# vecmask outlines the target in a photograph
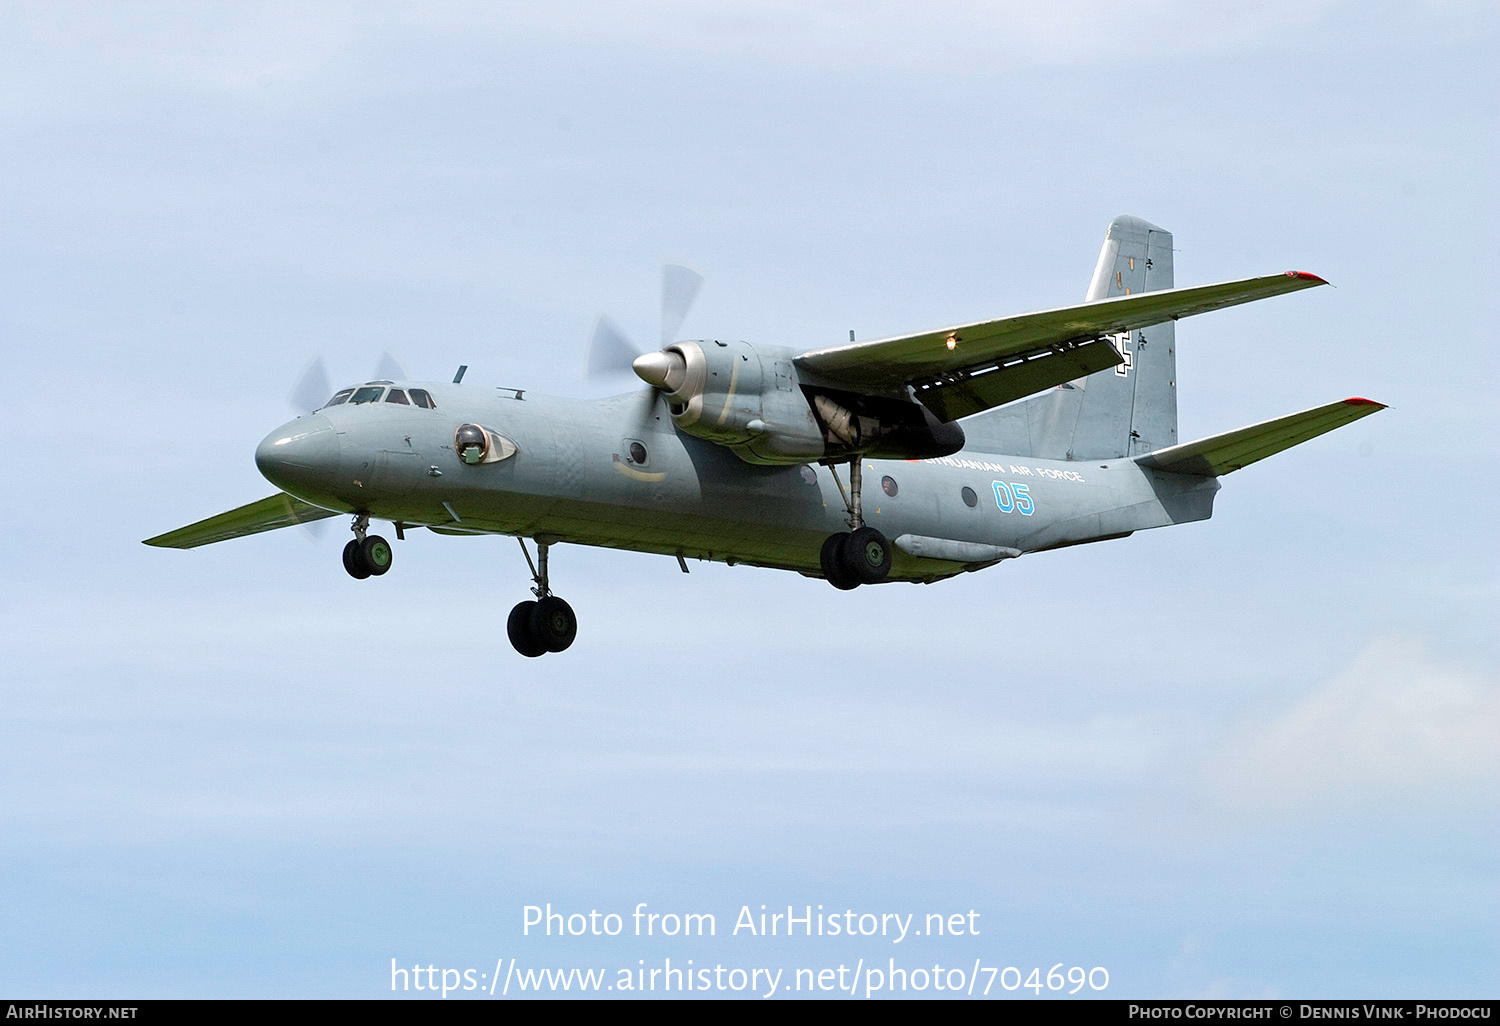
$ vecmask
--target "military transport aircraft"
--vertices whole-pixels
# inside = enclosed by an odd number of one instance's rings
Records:
[[[529,658],[569,648],[578,630],[573,610],[549,588],[548,551],[562,541],[675,556],[685,573],[687,557],[793,570],[843,590],[890,581],[929,583],[1024,555],[1209,518],[1221,476],[1384,408],[1365,398],[1346,399],[1197,441],[1178,442],[1174,323],[1180,318],[1327,283],[1313,274],[1295,272],[1175,289],[1171,234],[1140,219],[1120,216],[1110,225],[1083,304],[888,338],[808,350],[724,340],[672,341],[700,278],[685,269],[667,269],[661,351],[639,354],[604,320],[589,349],[592,372],[629,366],[649,389],[591,402],[462,384],[463,369],[448,383],[380,379],[345,388],[267,435],[254,454],[259,469],[280,491],[271,497],[147,540],[148,545],[187,548],[343,514],[353,515],[343,566],[356,579],[386,574],[393,547],[369,529],[372,518],[392,522],[398,540],[416,526],[444,535],[516,535],[532,575],[534,599],[516,604],[507,622],[515,650]]]

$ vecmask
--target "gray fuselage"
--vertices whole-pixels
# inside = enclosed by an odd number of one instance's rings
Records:
[[[819,547],[828,534],[847,529],[845,503],[830,468],[811,465],[773,467],[748,464],[725,448],[677,431],[655,394],[641,392],[598,400],[568,399],[515,390],[412,382],[432,394],[436,409],[378,403],[332,406],[285,424],[262,441],[255,458],[265,476],[287,492],[317,506],[455,534],[502,534],[795,570],[819,576]],[[889,580],[928,582],[991,564],[1001,558],[1210,517],[1218,479],[1146,469],[1132,459],[1057,461],[965,449],[948,457],[910,461],[864,460],[864,519],[896,543]],[[455,448],[455,432],[463,424],[477,424],[513,443],[515,451],[490,463],[466,464]]]

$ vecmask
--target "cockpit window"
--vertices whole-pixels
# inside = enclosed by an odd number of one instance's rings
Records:
[[[378,402],[385,390],[384,386],[366,386],[356,389],[349,400],[349,404],[356,404]]]
[[[423,389],[414,388],[409,390],[412,404],[427,409],[436,409],[435,403],[429,393]]]
[[[409,404],[406,392],[400,389],[392,388],[384,400],[388,403],[404,404]]]
[[[325,405],[325,407],[337,405],[345,403],[354,392],[354,388],[349,388],[336,393]]]

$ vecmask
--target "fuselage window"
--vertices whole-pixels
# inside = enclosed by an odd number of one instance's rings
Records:
[[[973,508],[977,506],[978,502],[978,497],[975,491],[968,486],[964,486],[961,490],[961,496],[963,501],[968,507]]]
[[[425,389],[410,389],[410,396],[412,404],[427,409],[435,409],[436,407],[432,397]]]
[[[365,386],[355,390],[349,401],[350,404],[356,404],[378,402],[386,389],[382,386]]]
[[[337,405],[345,403],[355,391],[352,387],[341,391],[334,395],[325,405],[325,407]]]
[[[404,404],[409,404],[407,395],[403,390],[392,388],[384,400],[388,403]]]
[[[815,471],[810,465],[802,465],[800,469],[800,474],[803,481],[809,485],[817,485],[817,476]]]
[[[895,479],[888,475],[882,477],[881,484],[882,489],[887,496],[894,497],[898,494],[899,488]]]

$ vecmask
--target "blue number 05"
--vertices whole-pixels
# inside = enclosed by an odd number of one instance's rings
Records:
[[[1024,484],[1010,484],[996,480],[993,485],[998,508],[1003,512],[1018,512],[1025,516],[1031,516],[1035,511],[1034,502],[1030,496],[1028,486]]]

